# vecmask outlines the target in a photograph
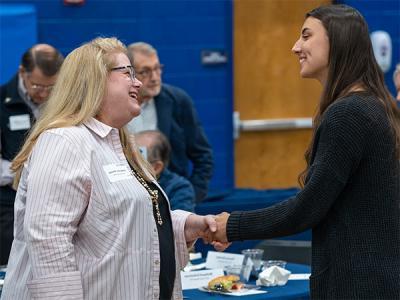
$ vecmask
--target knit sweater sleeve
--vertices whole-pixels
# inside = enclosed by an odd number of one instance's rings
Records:
[[[317,131],[313,147],[313,157],[304,189],[294,197],[270,207],[253,211],[233,212],[228,219],[227,228],[228,241],[256,239],[265,239],[294,234],[311,228],[322,220],[345,187],[347,182],[361,160],[370,125],[369,119],[357,101],[350,100],[337,101],[326,112],[323,120]]]

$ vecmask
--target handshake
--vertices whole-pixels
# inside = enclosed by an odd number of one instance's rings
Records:
[[[214,248],[218,251],[224,251],[231,243],[228,242],[226,231],[227,222],[229,217],[229,213],[224,212],[220,214],[215,216],[211,215],[201,216],[193,214],[189,215],[186,221],[185,226],[185,237],[188,244],[192,243],[198,238],[202,238],[204,243],[213,245]]]

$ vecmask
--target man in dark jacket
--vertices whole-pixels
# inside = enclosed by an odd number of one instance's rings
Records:
[[[0,201],[0,265],[7,264],[9,254],[13,237],[13,221],[15,192],[12,188],[13,174],[10,169],[11,162],[19,150],[22,145],[27,133],[40,112],[41,106],[47,99],[52,88],[55,83],[57,75],[63,61],[63,56],[52,46],[45,44],[37,44],[25,52],[22,57],[18,72],[8,83],[0,87]]]
[[[170,145],[166,137],[159,130],[147,130],[135,134],[135,138],[136,144],[140,147],[141,151],[153,168],[158,179],[159,184],[168,196],[172,210],[180,209],[194,212],[195,200],[195,195],[194,190],[190,182],[185,178],[167,169],[171,150]]]
[[[203,128],[199,120],[192,101],[188,94],[181,89],[170,85],[162,84],[161,75],[163,66],[160,64],[157,52],[151,45],[141,42],[132,44],[128,47],[128,51],[132,64],[135,68],[137,77],[143,84],[140,90],[139,101],[141,102],[142,110],[141,115],[133,119],[127,126],[129,131],[134,133],[146,130],[152,130],[159,129],[168,139],[171,145],[172,151],[169,167],[170,170],[186,178],[192,183],[196,194],[196,201],[199,202],[203,200],[207,194],[209,181],[211,177],[213,169],[213,163],[212,150],[206,136]]]

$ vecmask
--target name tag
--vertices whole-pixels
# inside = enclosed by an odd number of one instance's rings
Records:
[[[181,278],[182,288],[183,290],[190,289],[195,289],[207,286],[209,281],[214,278],[220,276],[224,275],[223,270],[221,269],[213,269],[211,270],[205,270],[197,271],[185,272],[181,271]]]
[[[21,115],[9,116],[9,126],[10,130],[14,131],[21,130],[25,130],[31,128],[31,122],[29,114],[25,114]]]
[[[125,164],[121,163],[114,163],[112,164],[104,165],[103,168],[109,179],[111,183],[117,182],[122,180],[131,179],[133,175],[132,175],[131,171]]]
[[[215,268],[221,268],[223,269],[228,266],[241,266],[243,262],[244,256],[245,255],[239,254],[228,253],[224,253],[213,251],[208,251],[206,262],[206,268],[212,269]]]

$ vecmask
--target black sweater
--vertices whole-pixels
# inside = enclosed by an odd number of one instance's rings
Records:
[[[271,207],[247,212],[233,212],[228,220],[227,233],[229,241],[271,238],[293,234],[312,228],[312,275],[310,279],[310,290],[312,299],[400,299],[400,168],[395,153],[395,138],[383,106],[375,97],[360,93],[351,95],[336,102],[327,109],[315,137],[309,171],[304,189],[294,197]]]

